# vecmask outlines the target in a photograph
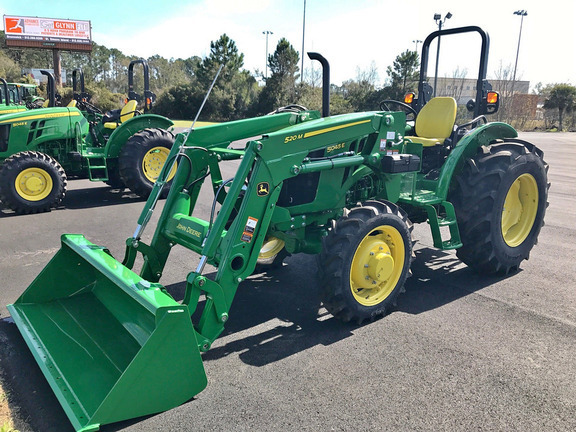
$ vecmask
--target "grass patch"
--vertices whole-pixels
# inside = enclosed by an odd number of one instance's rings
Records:
[[[19,432],[14,429],[12,417],[12,414],[9,407],[8,398],[2,387],[0,385],[0,432]]]

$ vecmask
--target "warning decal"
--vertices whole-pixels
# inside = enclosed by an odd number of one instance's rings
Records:
[[[258,219],[252,217],[248,217],[248,219],[244,229],[244,231],[241,237],[241,241],[248,243],[250,243],[254,234],[258,221]]]

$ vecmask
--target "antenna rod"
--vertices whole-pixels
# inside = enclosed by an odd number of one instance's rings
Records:
[[[162,190],[166,183],[166,179],[176,163],[179,157],[183,152],[185,148],[185,144],[198,119],[207,100],[224,65],[223,63],[219,68],[214,79],[211,84],[202,103],[190,128],[187,132],[185,137],[181,143],[178,152],[171,162],[169,167],[164,166],[149,197],[146,205],[148,209],[143,209],[146,213],[144,217],[141,216],[141,221],[138,225],[132,237],[133,241],[138,241],[141,237],[144,230],[151,217],[155,207],[160,197]],[[161,178],[163,173],[165,178]],[[147,205],[149,201],[151,205]]]

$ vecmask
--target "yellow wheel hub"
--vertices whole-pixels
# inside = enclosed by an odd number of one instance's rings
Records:
[[[352,260],[350,276],[350,285],[354,299],[364,306],[373,306],[379,304],[389,296],[396,287],[401,276],[405,260],[404,256],[405,252],[404,241],[399,231],[391,226],[383,225],[374,229],[360,242]]]
[[[161,146],[150,149],[144,156],[142,162],[142,167],[145,177],[151,182],[155,182],[158,178],[162,169],[168,158],[170,150],[164,147]],[[175,163],[166,180],[169,181],[173,178],[177,168]]]
[[[258,258],[261,259],[269,259],[274,257],[285,247],[285,242],[275,237],[268,237],[265,241],[260,251]]]
[[[51,177],[48,172],[40,168],[29,168],[24,170],[16,177],[15,186],[16,191],[19,196],[28,201],[40,201],[49,196],[53,188],[53,182]]]
[[[535,178],[529,174],[521,174],[514,182],[509,189],[505,199],[501,223],[503,239],[508,246],[513,247],[519,246],[528,236],[535,222],[539,202],[538,187]]]

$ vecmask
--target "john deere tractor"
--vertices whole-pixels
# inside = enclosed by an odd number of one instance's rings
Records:
[[[18,93],[14,91],[14,87],[10,88],[15,84],[8,84],[4,78],[0,78],[0,83],[2,84],[0,88],[0,115],[23,111],[27,109],[25,105],[18,103],[17,96],[18,98]]]
[[[8,87],[14,96],[14,101],[18,104],[24,105],[28,109],[33,109],[42,107],[45,100],[39,95],[38,91],[38,87],[36,84],[24,83],[8,83]]]
[[[97,431],[100,425],[166,410],[186,402],[205,388],[207,381],[201,358],[224,329],[238,285],[250,277],[263,253],[268,261],[282,251],[318,255],[320,275],[317,283],[326,309],[342,321],[369,322],[391,310],[406,281],[413,257],[412,229],[415,222],[429,222],[436,247],[445,250],[456,249],[464,262],[484,274],[513,272],[527,258],[537,239],[544,217],[548,193],[547,166],[535,145],[517,139],[517,133],[509,124],[485,122],[484,115],[497,109],[497,98],[483,81],[475,103],[478,115],[466,126],[454,126],[455,103],[417,95],[422,106],[416,115],[414,128],[407,125],[405,112],[388,110],[329,116],[328,61],[315,52],[308,55],[322,63],[324,72],[323,112],[290,108],[271,115],[203,127],[178,135],[127,244],[123,261],[116,260],[105,246],[97,246],[80,234],[63,234],[61,249],[17,301],[7,307],[76,431]],[[172,248],[184,247],[199,254],[198,265],[185,274],[186,288],[183,300],[177,302],[159,282]],[[142,239],[156,204],[177,165],[171,188],[149,244]],[[194,212],[204,181],[210,181],[214,195],[211,215],[204,218]],[[221,162],[239,160],[235,176],[224,179]],[[486,54],[489,36],[476,26],[457,30],[480,34]],[[424,44],[423,60],[432,39],[456,32],[444,30],[431,34]],[[247,139],[245,148],[229,148],[232,142]],[[137,256],[144,259],[139,273],[133,272]],[[205,273],[207,263],[217,269],[210,278]]]
[[[103,113],[88,101],[88,97],[82,88],[75,98],[73,106],[56,107],[55,91],[49,91],[48,108],[3,115],[0,119],[0,202],[19,213],[33,213],[47,211],[59,205],[64,198],[69,176],[86,177],[93,181],[103,181],[115,187],[128,187],[136,194],[145,197],[149,194],[173,144],[174,136],[168,130],[173,124],[172,120],[148,112],[155,98],[149,87],[149,78],[148,66],[145,60],[141,59],[130,63],[128,70],[129,89],[127,102],[123,108],[115,112]],[[134,91],[134,66],[142,64],[144,75],[144,93],[142,97]],[[54,79],[50,73],[42,71],[48,78],[48,87],[54,89]],[[143,114],[138,109],[138,104],[143,101]]]
[[[0,115],[42,107],[44,99],[38,95],[38,86],[34,84],[20,83],[7,83],[5,79],[0,78],[2,85],[0,88]]]

